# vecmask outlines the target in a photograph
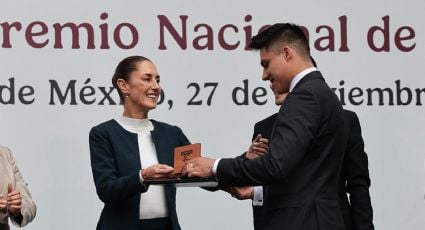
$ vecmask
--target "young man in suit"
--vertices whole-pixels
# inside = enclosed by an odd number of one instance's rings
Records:
[[[344,110],[345,127],[348,137],[339,184],[339,196],[340,206],[343,216],[346,230],[374,230],[373,219],[373,211],[369,194],[370,180],[368,166],[368,157],[364,150],[364,144],[361,132],[361,127],[356,113],[348,110]],[[263,195],[267,191],[267,186],[260,186],[254,187],[250,186],[248,187],[235,187],[229,190],[233,196],[240,200],[249,199],[253,199],[253,207],[254,229],[259,230],[267,229],[268,219],[269,218],[266,207],[268,201],[262,199]],[[267,152],[268,146],[268,140],[271,136],[273,125],[278,113],[272,115],[256,123],[254,127],[253,141],[245,155],[246,159],[253,159],[263,155]],[[275,103],[280,106],[287,95],[275,95]]]
[[[338,182],[346,140],[343,123],[342,108],[337,97],[325,82],[320,72],[314,67],[310,57],[310,51],[307,39],[299,26],[288,23],[280,23],[270,27],[253,38],[250,45],[251,48],[260,50],[261,65],[263,66],[263,80],[270,81],[272,90],[278,94],[289,93],[278,114],[267,154],[252,160],[247,160],[240,157],[232,159],[222,159],[198,158],[190,161],[185,165],[184,173],[190,177],[206,177],[215,176],[220,185],[225,186],[269,185],[265,198],[269,203],[267,210],[270,216],[268,229],[304,230],[327,229],[343,229],[343,221],[338,202]]]
[[[364,144],[361,132],[361,128],[359,120],[355,112],[347,110],[344,110],[345,127],[348,138],[340,177],[339,186],[340,207],[343,215],[346,230],[374,230],[373,219],[373,211],[369,194],[370,180],[368,166],[368,157],[364,150]],[[268,190],[266,186],[248,186],[244,187],[234,187],[227,190],[234,197],[241,200],[248,199],[253,199],[253,208],[254,230],[260,230],[267,229],[268,217],[265,207],[267,203],[263,198],[263,194]],[[278,114],[276,113],[258,122],[254,126],[254,131],[251,144],[244,156],[248,159],[253,159],[263,155],[267,152],[269,139],[272,133],[273,125]],[[275,104],[279,106],[283,104],[287,94],[278,94],[274,93],[275,99]],[[313,65],[317,67],[314,59],[312,58]]]

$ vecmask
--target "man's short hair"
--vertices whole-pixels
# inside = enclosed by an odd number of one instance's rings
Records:
[[[296,24],[288,23],[278,23],[269,27],[252,38],[249,47],[253,49],[257,49],[258,50],[263,48],[268,49],[273,45],[278,43],[282,43],[296,47],[298,51],[301,54],[310,56],[310,49],[308,41],[306,36],[302,28]]]

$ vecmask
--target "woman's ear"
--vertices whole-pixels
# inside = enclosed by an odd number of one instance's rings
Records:
[[[129,94],[129,90],[127,82],[123,79],[119,78],[117,81],[117,85],[119,89],[124,95],[128,95]]]

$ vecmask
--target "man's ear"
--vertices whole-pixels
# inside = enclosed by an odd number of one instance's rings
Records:
[[[282,54],[285,60],[287,61],[293,58],[293,54],[294,50],[288,46],[283,46],[282,49]]]

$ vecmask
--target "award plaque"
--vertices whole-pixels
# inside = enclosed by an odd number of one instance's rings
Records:
[[[201,143],[194,143],[196,144],[191,144],[184,146],[174,148],[174,169],[173,176],[169,178],[165,178],[153,180],[146,180],[142,183],[149,185],[157,185],[172,184],[176,187],[216,187],[219,183],[213,178],[193,178],[181,177],[181,175],[183,168],[188,161],[197,158],[201,156]]]
[[[201,156],[201,144],[199,143],[194,143],[196,144],[185,145],[187,146],[176,147],[174,150],[174,175],[179,176],[182,172],[183,168],[187,161],[191,160],[192,159],[197,158]]]

